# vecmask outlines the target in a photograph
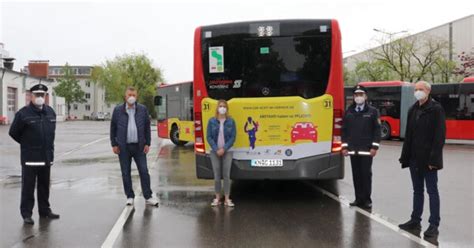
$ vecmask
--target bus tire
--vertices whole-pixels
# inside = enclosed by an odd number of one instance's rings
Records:
[[[178,125],[173,125],[170,132],[170,139],[175,145],[179,146],[183,146],[188,142],[184,141],[180,141],[179,138],[179,130],[177,126]]]
[[[389,124],[390,123],[388,123],[384,121],[384,122],[381,123],[381,138],[382,140],[386,140],[390,139],[391,135],[391,128]]]

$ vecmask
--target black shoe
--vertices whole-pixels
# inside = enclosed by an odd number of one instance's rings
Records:
[[[348,204],[351,206],[358,206],[361,204],[357,201],[354,201]]]
[[[399,228],[405,230],[421,230],[421,226],[420,222],[416,222],[416,221],[411,220],[407,222],[399,225]]]
[[[365,209],[372,209],[372,203],[367,203],[359,205],[360,208]]]
[[[433,225],[430,225],[426,231],[424,232],[424,236],[427,237],[435,237],[439,235],[438,227]]]
[[[24,219],[23,217],[24,223],[24,224],[33,225],[34,225],[34,220],[30,217],[25,217]]]
[[[60,217],[61,216],[52,212],[50,212],[46,214],[40,214],[40,217],[44,218],[55,219],[59,219]]]

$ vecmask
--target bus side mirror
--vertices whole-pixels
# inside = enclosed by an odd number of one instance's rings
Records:
[[[155,96],[154,99],[154,105],[157,106],[161,106],[162,104],[162,96]]]

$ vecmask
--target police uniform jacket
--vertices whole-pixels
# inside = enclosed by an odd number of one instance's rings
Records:
[[[358,112],[356,110],[356,104],[351,105],[346,112],[343,119],[342,134],[342,149],[348,149],[350,155],[370,155],[370,149],[378,149],[381,136],[381,131],[378,110],[371,106],[366,102],[362,111]]]
[[[53,165],[54,157],[54,146],[56,123],[56,115],[53,109],[49,106],[43,105],[42,109],[37,108],[32,102],[29,105],[24,107],[17,112],[8,134],[21,145],[21,164],[24,166],[48,166]]]

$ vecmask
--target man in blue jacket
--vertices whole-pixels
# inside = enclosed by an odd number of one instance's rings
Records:
[[[150,177],[148,172],[146,155],[150,149],[151,138],[150,121],[148,110],[145,106],[136,102],[137,96],[137,90],[133,87],[128,87],[126,91],[125,98],[126,102],[115,107],[112,117],[110,131],[110,136],[111,144],[113,148],[113,152],[119,156],[124,189],[127,199],[126,204],[133,207],[135,194],[132,187],[131,170],[132,157],[137,166],[140,177],[142,191],[147,205],[158,206],[158,202],[153,195],[150,186]]]
[[[45,96],[48,90],[48,86],[41,84],[37,84],[30,89],[31,95],[31,102],[17,112],[8,134],[17,142],[21,145],[21,158],[22,172],[21,197],[20,210],[25,224],[33,225],[32,212],[35,200],[34,197],[35,186],[37,183],[38,209],[40,217],[45,218],[56,219],[61,217],[51,211],[49,200],[50,186],[50,169],[53,164],[54,158],[54,145],[56,122],[56,115],[53,109],[49,106],[45,104]]]

